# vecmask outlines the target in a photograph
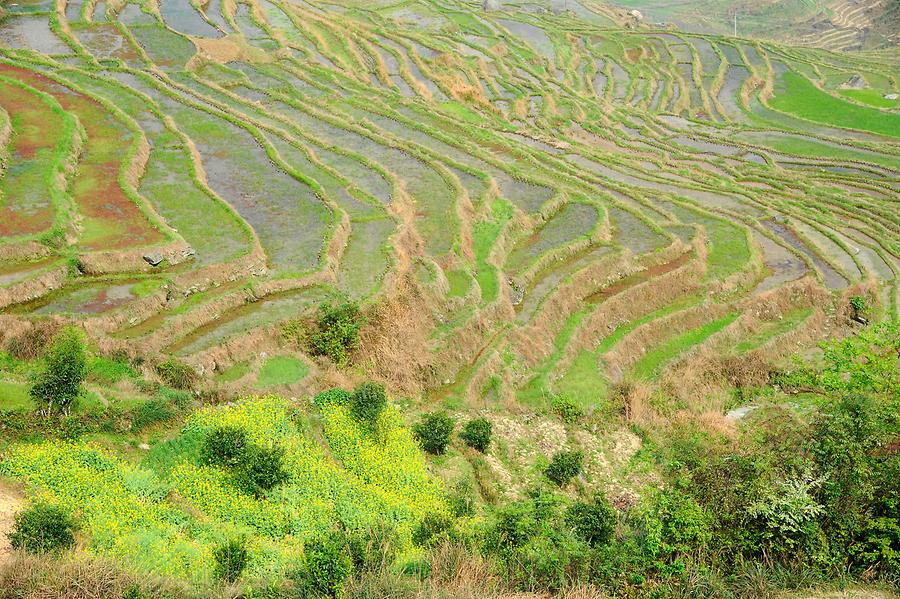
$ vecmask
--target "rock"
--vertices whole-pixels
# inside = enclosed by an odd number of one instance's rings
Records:
[[[890,100],[896,100],[900,99],[900,94],[894,93],[889,93],[891,94],[886,94],[883,99]]]
[[[502,8],[500,0],[484,0],[483,5],[483,10],[487,12],[492,12],[501,10]]]
[[[641,12],[638,10],[634,9],[628,12],[629,15],[638,21],[639,21],[643,20],[643,16]]]
[[[138,445],[138,448],[145,451],[149,451],[151,449],[150,448],[149,444],[146,443],[142,443]]]
[[[867,83],[863,76],[859,74],[854,74],[840,87],[847,89],[862,89],[867,87]]]
[[[143,255],[143,259],[149,264],[154,267],[158,266],[163,262],[164,258],[161,254],[157,253],[150,253]]]

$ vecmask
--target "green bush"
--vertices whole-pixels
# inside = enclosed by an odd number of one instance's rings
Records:
[[[376,429],[379,416],[387,404],[387,396],[384,386],[380,384],[372,382],[364,382],[357,386],[350,397],[350,407],[353,417],[372,431]]]
[[[284,467],[284,449],[280,447],[261,447],[250,442],[243,430],[236,427],[219,427],[207,434],[200,451],[201,462],[229,469],[234,473],[237,482],[247,492],[259,495],[288,480],[289,476]]]
[[[565,396],[555,396],[552,402],[552,409],[566,424],[574,424],[584,415],[583,410],[572,400]]]
[[[415,425],[414,430],[415,435],[424,450],[435,455],[440,455],[445,452],[450,440],[450,437],[455,426],[453,419],[444,412],[436,412],[423,416],[420,422]]]
[[[612,540],[617,518],[614,510],[605,497],[598,495],[591,502],[578,501],[568,508],[565,516],[565,520],[572,530],[582,539],[594,547],[606,545]]]
[[[583,462],[583,455],[581,451],[560,451],[555,454],[545,471],[546,476],[552,481],[561,487],[565,485],[581,473]]]
[[[365,322],[356,303],[348,302],[334,308],[328,303],[320,305],[317,323],[317,331],[312,334],[309,341],[310,349],[313,354],[326,356],[339,366],[344,366],[349,363],[352,351],[357,347],[359,340],[359,330]]]
[[[173,407],[171,402],[163,397],[156,397],[142,403],[135,408],[132,418],[132,424],[135,429],[139,430],[152,424],[173,418],[177,412]]]
[[[683,491],[676,489],[668,489],[657,493],[647,499],[643,512],[643,538],[644,548],[647,554],[654,557],[676,556],[688,554],[706,546],[712,538],[712,534],[709,516],[697,502]]]
[[[201,459],[204,463],[224,467],[237,467],[241,462],[241,457],[248,444],[245,431],[236,427],[220,427],[208,433],[204,440],[201,450]]]
[[[307,543],[305,547],[305,560],[303,570],[295,576],[300,593],[300,597],[308,597],[341,599],[344,595],[344,586],[353,569],[353,563],[348,549],[346,540],[343,535],[335,533],[325,538]]]
[[[30,390],[30,395],[45,414],[50,415],[56,406],[67,413],[72,403],[81,392],[86,372],[86,359],[83,342],[78,332],[72,328],[65,328],[57,334],[46,357],[46,364],[42,372],[38,374]]]
[[[491,422],[484,418],[478,418],[468,421],[460,434],[460,438],[469,446],[483,453],[487,450],[490,444],[492,436],[492,426]]]
[[[270,448],[257,446],[252,444],[245,447],[240,456],[237,471],[237,478],[242,487],[248,492],[259,495],[287,481],[289,476],[284,467],[284,449],[280,447],[274,447]]]
[[[42,503],[37,503],[26,510],[16,515],[13,531],[8,535],[9,540],[12,547],[34,553],[52,552],[68,548],[74,545],[74,534],[77,528],[76,523],[68,512],[60,506]]]
[[[214,571],[217,578],[228,582],[234,582],[239,578],[245,568],[248,561],[249,553],[243,540],[232,539],[214,549],[213,554],[215,561],[215,567]]]
[[[312,402],[320,409],[330,404],[341,405],[346,405],[350,403],[351,394],[342,389],[336,388],[332,388],[315,395]]]
[[[192,367],[172,357],[156,366],[156,372],[165,385],[181,390],[192,390],[197,380],[197,373]]]

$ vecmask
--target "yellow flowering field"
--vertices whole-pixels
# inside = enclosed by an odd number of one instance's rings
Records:
[[[274,396],[246,399],[232,406],[203,408],[191,415],[176,440],[156,446],[140,467],[88,443],[56,441],[11,446],[0,462],[0,473],[26,482],[37,498],[62,504],[79,517],[89,551],[119,560],[136,570],[183,578],[208,579],[213,571],[212,549],[228,538],[245,538],[251,555],[248,577],[280,574],[301,560],[303,542],[323,535],[339,523],[347,530],[365,530],[385,521],[396,528],[401,545],[412,550],[411,531],[426,514],[448,512],[443,487],[428,474],[424,460],[409,430],[404,427],[396,410],[388,409],[382,416],[377,440],[360,428],[342,405],[323,406],[322,422],[331,453],[304,435],[302,421],[284,399]],[[199,450],[206,433],[220,426],[241,427],[255,444],[283,446],[290,480],[259,497],[242,491],[228,471],[200,463]]]

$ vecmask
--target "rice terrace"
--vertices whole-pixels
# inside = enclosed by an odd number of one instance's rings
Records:
[[[898,597],[900,567],[900,1],[876,0],[5,0],[0,3],[0,599],[281,597],[388,598]]]

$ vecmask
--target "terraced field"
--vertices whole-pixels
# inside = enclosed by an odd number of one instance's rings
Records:
[[[500,11],[459,0],[368,1],[214,0],[77,1],[23,0],[0,7],[0,304],[5,331],[19,330],[27,320],[60,319],[81,323],[101,347],[180,357],[198,370],[210,385],[315,386],[334,368],[285,345],[282,325],[310,313],[320,302],[344,296],[361,301],[370,318],[358,367],[398,391],[450,406],[548,406],[551,397],[565,393],[584,406],[603,406],[611,387],[625,381],[664,385],[690,373],[699,382],[729,358],[756,354],[773,360],[841,332],[852,296],[866,297],[872,316],[897,316],[900,261],[900,109],[882,96],[900,91],[896,51],[840,54],[817,48],[813,36],[796,46],[655,27],[597,2],[504,2]],[[853,94],[840,87],[857,74],[868,88]],[[841,10],[833,15],[855,28],[859,11]]]

